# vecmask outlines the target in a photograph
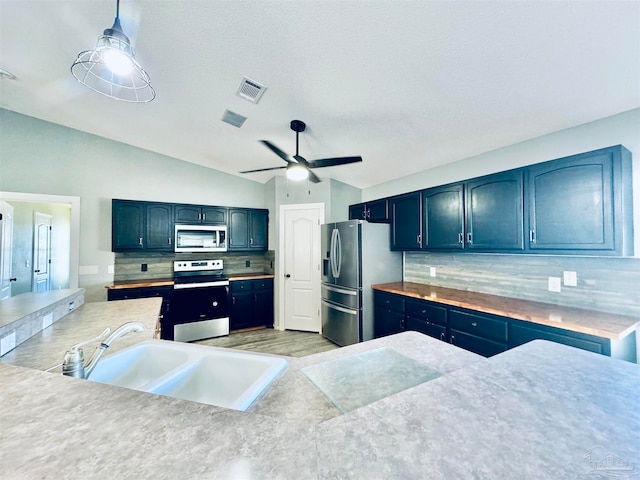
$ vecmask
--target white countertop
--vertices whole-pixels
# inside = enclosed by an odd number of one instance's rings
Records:
[[[298,359],[289,358],[289,368],[247,413],[99,384],[0,363],[0,463],[7,478],[37,478],[272,479],[467,479],[565,479],[588,478],[603,471],[599,459],[616,458],[640,472],[640,369],[638,365],[539,340],[486,359],[413,331]],[[299,371],[302,367],[382,347],[387,347],[434,368],[447,369],[445,375],[342,415],[336,411]]]

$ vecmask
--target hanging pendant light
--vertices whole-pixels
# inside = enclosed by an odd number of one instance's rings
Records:
[[[135,59],[134,51],[127,36],[123,32],[119,18],[119,0],[117,0],[116,16],[112,27],[104,30],[103,34],[98,39],[95,49],[80,52],[76,60],[71,67],[71,71],[75,78],[90,89],[109,97],[127,102],[144,103],[152,101],[155,97],[155,91],[151,85],[149,76]]]

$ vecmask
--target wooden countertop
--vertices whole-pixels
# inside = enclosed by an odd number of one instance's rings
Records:
[[[372,285],[373,289],[442,304],[450,305],[511,318],[616,340],[620,340],[638,328],[640,322],[640,318],[636,317],[569,307],[499,296],[459,290],[410,282],[394,282]]]
[[[172,286],[174,283],[173,278],[164,278],[165,279],[132,280],[117,282],[115,282],[111,285],[106,285],[105,288],[112,290],[132,288],[167,286]],[[230,281],[270,278],[274,278],[274,274],[256,273],[248,273],[246,274],[231,274],[227,276]]]

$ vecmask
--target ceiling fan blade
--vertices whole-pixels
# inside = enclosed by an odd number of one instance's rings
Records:
[[[309,166],[309,162],[303,157],[297,154],[292,157],[299,163],[306,166]]]
[[[266,140],[262,140],[259,142],[261,142],[277,155],[288,163],[296,163],[292,161],[290,156],[281,150],[276,146],[270,142]]]
[[[286,169],[288,167],[284,166],[279,166],[281,167],[274,167],[258,169],[244,171],[238,172],[243,174],[247,173],[250,173],[266,171],[282,169]]]
[[[319,183],[321,182],[320,178],[316,175],[310,170],[309,171],[309,175],[308,179],[313,183]]]
[[[317,168],[335,166],[353,163],[360,162],[362,161],[362,157],[358,156],[351,157],[342,157],[334,158],[318,159],[313,161],[308,164],[309,168]]]

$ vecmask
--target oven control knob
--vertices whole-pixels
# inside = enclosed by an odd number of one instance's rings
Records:
[[[218,303],[219,302],[216,301],[212,302],[212,306],[215,307],[219,306],[218,305]]]

